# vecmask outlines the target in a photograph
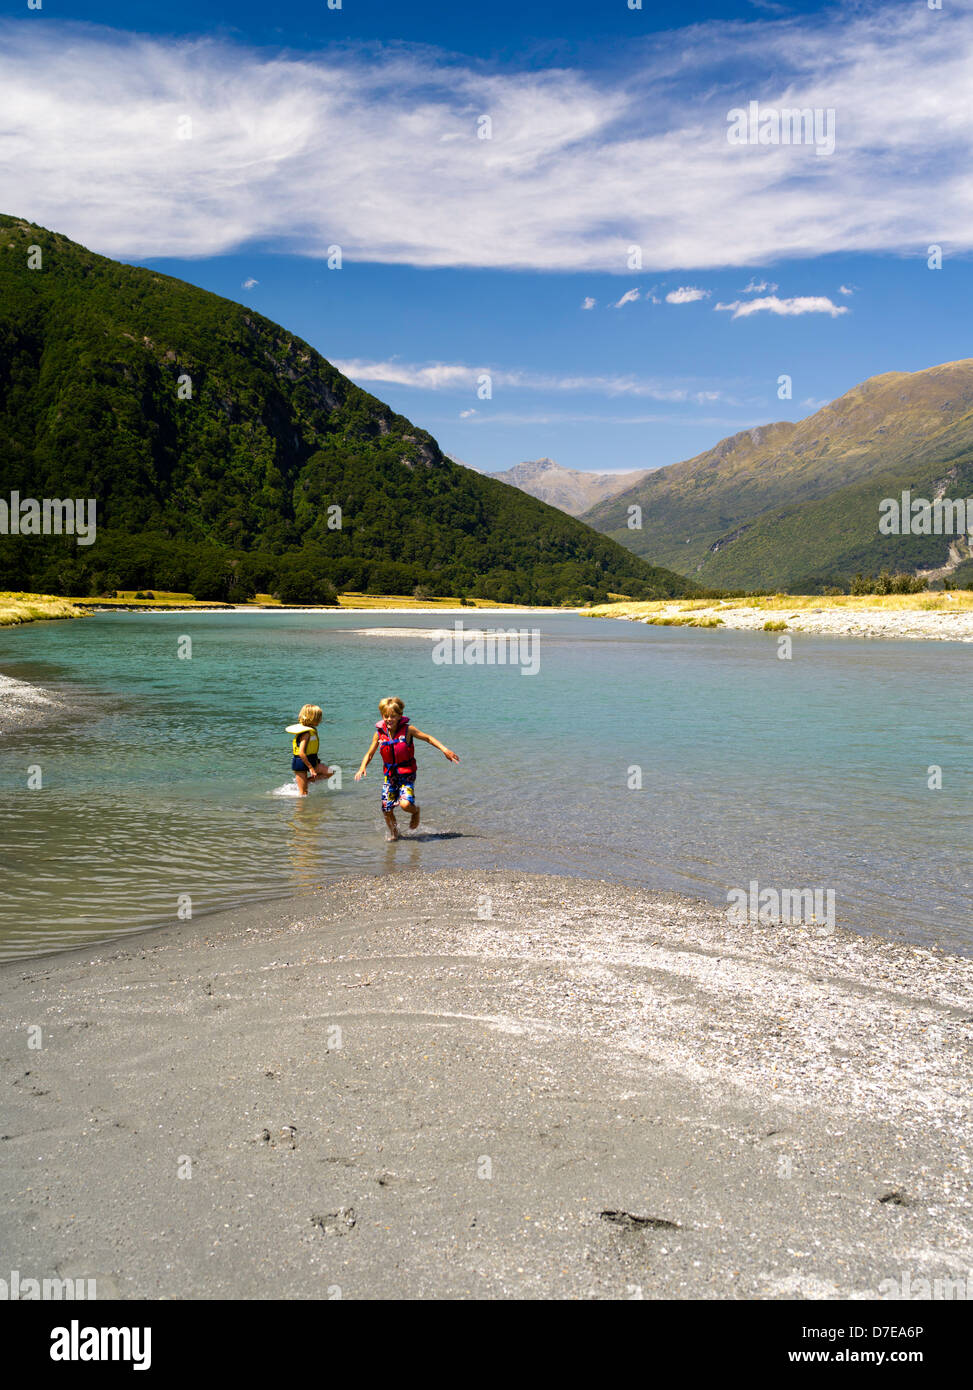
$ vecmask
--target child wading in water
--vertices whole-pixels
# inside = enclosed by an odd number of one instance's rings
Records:
[[[404,703],[399,697],[386,697],[379,702],[379,710],[383,717],[376,725],[370,746],[355,777],[356,782],[366,775],[367,766],[377,750],[381,749],[384,772],[382,808],[391,841],[400,838],[395,816],[396,805],[410,812],[409,828],[415,830],[420,824],[420,808],[416,802],[414,785],[417,772],[413,743],[416,738],[437,747],[451,762],[459,762],[459,757],[436,739],[412,726],[408,717],[403,715]]]
[[[297,723],[286,727],[286,732],[292,734],[292,767],[300,796],[308,795],[308,782],[329,778],[332,774],[330,768],[320,765],[318,756],[319,742],[317,728],[323,717],[323,710],[316,705],[306,704],[301,709]]]

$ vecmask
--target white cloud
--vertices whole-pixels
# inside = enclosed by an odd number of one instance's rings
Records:
[[[617,415],[596,413],[546,411],[526,412],[495,411],[477,416],[474,422],[477,426],[512,426],[590,423],[624,426],[652,424],[667,424],[697,427],[702,425],[734,432],[766,423],[765,417],[750,418],[707,416],[696,414],[663,414]]]
[[[243,282],[241,287],[245,289],[250,289],[255,287],[260,283],[257,279],[250,277]]]
[[[422,366],[391,360],[376,362],[353,359],[349,360],[334,360],[333,365],[342,373],[357,382],[379,382],[434,391],[467,388],[475,391],[479,379],[485,369],[456,364],[436,363]],[[498,374],[492,374],[494,382],[499,382]]]
[[[733,311],[733,319],[746,317],[759,312],[766,312],[783,316],[797,316],[812,313],[823,313],[836,317],[849,312],[847,306],[837,306],[827,296],[810,296],[781,299],[775,296],[770,296],[746,301],[735,301],[731,303],[719,303],[714,307],[719,311]]]
[[[459,419],[467,419],[476,416],[477,412],[474,408],[470,408],[459,413]]]
[[[637,301],[639,297],[639,290],[635,288],[624,293],[612,307],[616,308],[620,308],[629,303]]]
[[[854,287],[849,287],[843,284],[840,288],[839,292],[843,295],[847,296],[851,296],[854,292]]]
[[[684,304],[698,301],[709,297],[710,291],[692,287],[681,287],[666,294],[666,302],[672,304]]]
[[[581,306],[583,310],[592,310],[596,305],[596,300],[591,297],[586,297]]]
[[[742,293],[773,293],[777,291],[779,287],[776,283],[765,281],[758,281],[752,278]]]
[[[2,206],[107,253],[131,258],[219,255],[258,239],[298,254],[322,257],[336,243],[347,261],[625,272],[628,246],[639,243],[646,268],[762,265],[797,256],[884,251],[924,253],[932,240],[955,251],[973,248],[973,184],[967,172],[973,125],[968,76],[973,64],[973,9],[952,5],[935,14],[907,0],[868,1],[815,14],[698,25],[645,37],[630,50],[627,71],[493,68],[425,48],[359,49],[349,45],[304,55],[245,48],[220,39],[175,40],[65,23],[0,23],[1,167],[8,172]],[[835,109],[837,146],[828,159],[805,146],[731,146],[726,139],[728,110],[752,98],[762,105]],[[493,139],[476,139],[476,117],[492,116]]]
[[[357,383],[382,383],[432,391],[455,390],[475,391],[484,372],[489,372],[493,388],[523,391],[592,393],[613,396],[646,397],[662,401],[682,402],[693,398],[690,389],[630,376],[558,375],[515,369],[492,369],[461,364],[435,363],[425,365],[406,363],[397,360],[369,361],[357,360],[334,360],[333,366]],[[714,392],[705,396],[708,400],[719,399],[720,393]]]

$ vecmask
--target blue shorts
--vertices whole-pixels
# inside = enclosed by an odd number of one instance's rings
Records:
[[[394,810],[401,800],[407,801],[411,807],[415,805],[415,792],[414,787],[415,773],[402,777],[393,770],[385,773],[382,794],[382,809],[386,812]]]
[[[300,757],[295,755],[292,759],[292,770],[296,773],[307,773],[307,768],[305,763]],[[318,766],[319,760],[318,756],[308,754],[307,761],[315,768]]]

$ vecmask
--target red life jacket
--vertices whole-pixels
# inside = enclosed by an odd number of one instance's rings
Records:
[[[384,720],[377,722],[375,727],[379,737],[379,746],[386,772],[393,770],[401,777],[415,776],[417,769],[412,742],[407,736],[409,721],[408,716],[401,716],[393,739]]]

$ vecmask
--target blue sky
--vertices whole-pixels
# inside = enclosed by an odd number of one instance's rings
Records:
[[[451,455],[488,470],[547,454],[569,467],[607,471],[657,466],[690,456],[749,424],[803,416],[869,375],[967,357],[973,194],[968,165],[973,123],[969,94],[973,15],[969,0],[827,6],[739,0],[630,9],[627,3],[380,3],[363,0],[221,5],[211,0],[88,4],[45,0],[41,12],[11,5],[0,22],[2,209],[55,228],[104,254],[151,266],[246,303],[305,338],[355,380],[432,432]],[[818,114],[791,144],[781,139],[776,114],[787,108]],[[746,138],[728,138],[738,110],[749,113]],[[930,245],[942,246],[942,270],[928,267]],[[782,374],[792,378],[792,399],[777,396]],[[327,265],[332,246],[341,246],[341,269]]]

